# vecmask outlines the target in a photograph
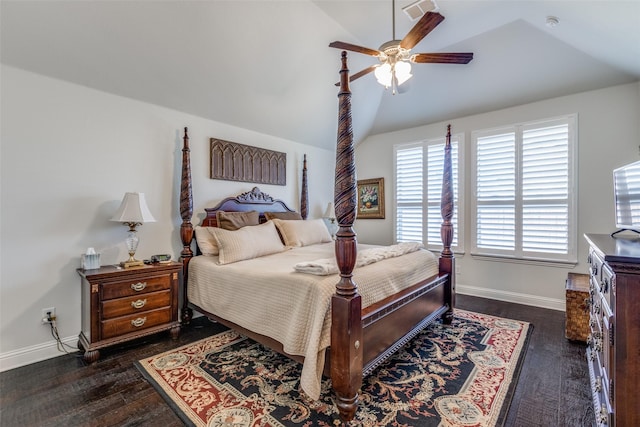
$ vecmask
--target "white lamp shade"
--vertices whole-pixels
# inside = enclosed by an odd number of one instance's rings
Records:
[[[392,77],[391,70],[391,66],[387,61],[385,63],[377,67],[374,72],[376,78],[379,83],[384,86],[387,87],[391,86],[391,81]]]
[[[127,223],[137,223],[154,222],[156,221],[152,215],[146,203],[144,193],[130,192],[126,192],[120,206],[117,211],[111,219],[111,221],[115,221]]]
[[[411,63],[403,61],[398,61],[395,65],[395,73],[397,80],[397,84],[400,85],[407,81],[412,76],[411,71]]]
[[[324,214],[324,216],[325,218],[334,219],[336,218],[334,206],[334,204],[333,202],[329,202],[327,206],[327,208]]]

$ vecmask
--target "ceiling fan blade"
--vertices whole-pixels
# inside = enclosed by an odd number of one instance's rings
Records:
[[[329,47],[347,50],[355,52],[373,56],[377,56],[381,54],[380,51],[348,43],[337,41],[335,41],[331,43],[330,42]]]
[[[376,64],[371,66],[356,73],[350,76],[349,81],[351,82],[365,75],[370,73],[376,69],[379,65],[380,64]],[[339,82],[334,85],[336,86],[340,86],[340,82]]]
[[[411,49],[444,20],[444,16],[436,12],[426,12],[422,17],[403,39],[399,45],[403,48],[409,50]]]
[[[466,64],[470,62],[473,58],[473,53],[467,52],[469,53],[421,53],[413,54],[410,58],[410,62],[421,63],[439,63],[462,64]]]

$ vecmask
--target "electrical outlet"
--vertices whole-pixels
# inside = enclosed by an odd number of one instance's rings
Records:
[[[52,307],[48,308],[43,308],[42,311],[41,320],[42,324],[49,324],[50,322],[48,319],[57,317],[56,316],[55,307]]]

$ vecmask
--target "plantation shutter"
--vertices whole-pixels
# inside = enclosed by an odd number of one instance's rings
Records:
[[[443,221],[440,209],[442,185],[445,138],[439,138],[416,144],[395,146],[396,206],[396,233],[395,238],[396,242],[421,241],[428,249],[437,250],[442,249],[441,225]],[[458,219],[462,208],[459,193],[461,186],[459,177],[461,161],[459,154],[462,135],[456,135],[451,137],[452,174],[454,197],[454,213],[452,219],[454,230],[452,245],[452,249],[462,252],[462,246],[459,237],[462,233]]]
[[[396,242],[418,241],[423,242],[423,217],[422,213],[423,199],[423,149],[421,145],[408,148],[397,148],[396,153]]]
[[[569,164],[568,137],[568,124],[540,128],[524,129],[522,147],[522,197],[523,201],[522,226],[522,247],[523,251],[566,254],[568,252],[569,230],[568,216],[569,212],[569,183],[568,168]]]
[[[474,132],[475,174],[476,179],[475,196],[475,223],[473,251],[479,255],[498,256],[548,261],[575,262],[576,250],[576,222],[575,191],[571,191],[574,180],[573,162],[575,115],[494,130]]]
[[[515,215],[516,177],[515,132],[499,134],[477,138],[476,171],[476,198],[477,202],[476,217],[476,244],[478,248],[498,250],[515,250],[515,235],[516,220]]]

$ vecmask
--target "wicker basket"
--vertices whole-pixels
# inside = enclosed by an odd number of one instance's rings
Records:
[[[567,339],[572,340],[586,342],[589,331],[589,307],[588,303],[589,293],[589,276],[585,274],[568,273],[566,281],[566,328],[565,335]]]

